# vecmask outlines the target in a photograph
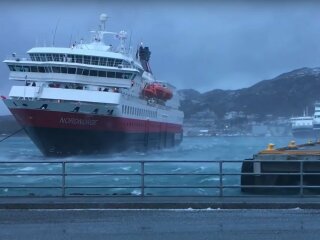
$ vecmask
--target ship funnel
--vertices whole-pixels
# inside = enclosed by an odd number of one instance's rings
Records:
[[[151,52],[148,47],[143,47],[141,44],[137,52],[137,57],[139,56],[140,61],[142,66],[145,71],[152,73],[149,63]]]

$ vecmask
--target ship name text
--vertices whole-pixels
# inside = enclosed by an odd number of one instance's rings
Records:
[[[74,118],[70,118],[66,117],[68,118],[61,117],[60,122],[61,124],[74,125],[78,125],[93,126],[97,125],[98,120],[90,119],[82,119]]]

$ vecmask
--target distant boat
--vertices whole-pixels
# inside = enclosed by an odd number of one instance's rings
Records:
[[[300,117],[294,117],[289,120],[291,120],[291,124],[292,134],[295,138],[315,138],[316,136],[316,132],[314,131],[314,127],[313,123],[314,121],[314,117],[310,116],[304,116]]]
[[[317,137],[318,136],[320,135],[320,102],[316,102],[318,103],[315,103],[315,110],[313,120],[313,129]]]

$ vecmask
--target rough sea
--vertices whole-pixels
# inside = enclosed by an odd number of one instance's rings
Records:
[[[0,196],[60,196],[62,192],[61,187],[64,181],[59,174],[63,173],[61,161],[67,162],[65,168],[67,175],[65,179],[65,195],[69,196],[94,195],[102,196],[141,195],[141,164],[133,161],[145,160],[144,171],[146,175],[144,179],[145,195],[162,196],[219,196],[219,185],[220,181],[219,174],[219,160],[228,160],[233,162],[223,163],[223,173],[240,173],[241,163],[236,161],[250,158],[256,153],[266,148],[269,143],[273,143],[277,147],[285,147],[293,139],[289,137],[185,137],[181,145],[174,148],[162,150],[154,150],[146,152],[134,152],[130,151],[121,153],[84,156],[78,156],[62,158],[45,158],[28,137],[12,137],[0,143],[0,174],[5,174],[0,176]],[[223,176],[223,186],[238,186],[240,182],[240,176]],[[222,195],[229,196],[241,194],[239,188],[226,188]],[[200,162],[215,159],[215,163]],[[306,139],[302,139],[296,143],[306,143]],[[194,161],[187,163],[183,163],[184,160]],[[23,174],[35,174],[30,177]],[[33,161],[37,163],[23,163]],[[169,160],[173,162],[162,162]],[[21,163],[10,163],[17,161]],[[183,188],[188,186],[193,188]],[[96,161],[90,163],[87,161]]]

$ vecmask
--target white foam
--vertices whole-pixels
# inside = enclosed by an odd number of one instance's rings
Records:
[[[23,171],[30,171],[35,170],[35,167],[23,167],[25,168],[21,168],[18,170]]]
[[[173,170],[172,171],[172,172],[176,172],[181,170],[181,168],[179,167]]]
[[[133,195],[141,195],[141,191],[139,190],[134,190],[130,193]]]
[[[126,166],[128,167],[123,167],[120,169],[127,171],[131,169],[131,166]]]

